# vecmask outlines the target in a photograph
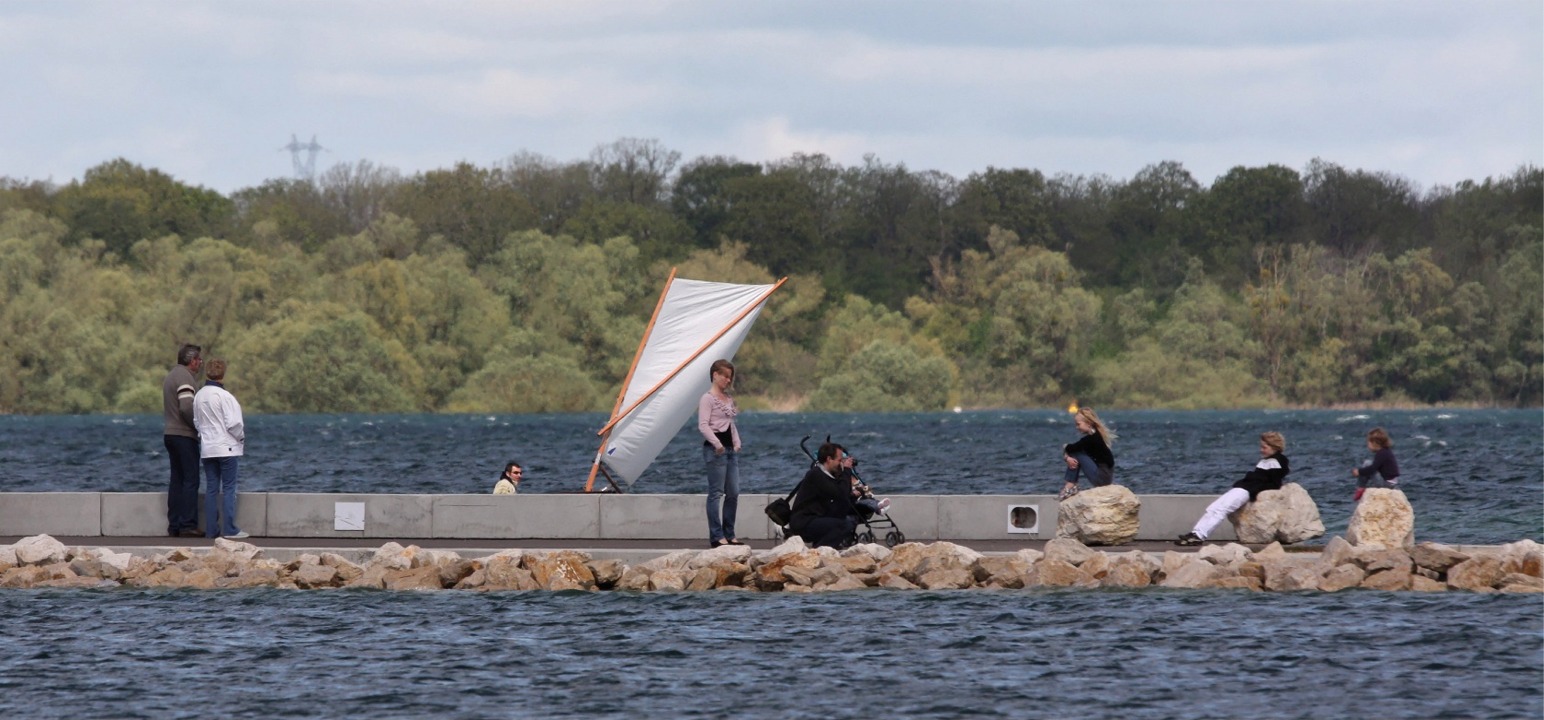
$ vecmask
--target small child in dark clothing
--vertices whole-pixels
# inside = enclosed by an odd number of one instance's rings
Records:
[[[1357,480],[1357,488],[1354,494],[1354,500],[1359,501],[1367,488],[1397,488],[1400,473],[1397,460],[1392,450],[1392,440],[1383,428],[1377,427],[1367,433],[1367,448],[1374,452],[1374,456],[1359,468],[1352,469],[1351,473]]]

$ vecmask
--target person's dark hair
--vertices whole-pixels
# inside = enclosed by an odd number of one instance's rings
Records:
[[[523,468],[516,460],[510,460],[506,465],[501,476],[502,477],[508,475],[511,469],[520,468],[523,472]]]
[[[710,378],[722,370],[728,369],[731,378],[733,378],[736,372],[733,363],[726,359],[720,359],[713,362],[710,368]]]
[[[819,447],[816,458],[817,462],[823,463],[828,460],[834,457],[839,457],[843,450],[841,446],[830,442],[826,442]]]
[[[201,358],[201,347],[193,344],[184,344],[179,349],[177,356],[177,364],[185,366],[189,365],[195,360]]]

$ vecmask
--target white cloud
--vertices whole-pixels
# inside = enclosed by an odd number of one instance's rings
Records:
[[[1175,2],[1118,8],[1057,3],[781,3],[775,6],[702,2],[580,3],[416,2],[110,2],[0,3],[0,62],[34,71],[11,75],[11,105],[0,116],[0,176],[68,178],[119,154],[229,192],[287,171],[288,159],[272,151],[292,133],[318,133],[339,160],[399,160],[409,173],[460,160],[491,163],[522,147],[566,161],[620,136],[653,137],[686,154],[725,154],[761,161],[819,152],[850,165],[870,152],[891,163],[964,175],[991,165],[1127,177],[1151,161],[1178,159],[1204,182],[1234,165],[1277,162],[1298,168],[1315,156],[1353,167],[1402,173],[1428,185],[1509,172],[1522,162],[1544,163],[1544,13],[1535,2],[1355,4],[1261,2],[1226,4]]]

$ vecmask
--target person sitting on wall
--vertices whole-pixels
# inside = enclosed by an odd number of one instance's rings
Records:
[[[857,524],[856,512],[852,504],[853,497],[851,481],[843,479],[843,451],[839,445],[828,442],[821,445],[816,454],[816,460],[801,482],[793,504],[789,528],[811,546],[842,547],[850,543]]]
[[[523,474],[523,469],[518,462],[512,460],[507,463],[502,475],[493,489],[494,495],[517,494]]]
[[[1288,460],[1284,454],[1285,440],[1280,432],[1270,431],[1260,435],[1259,450],[1261,461],[1230,489],[1210,504],[1191,532],[1184,534],[1174,541],[1176,545],[1194,546],[1203,544],[1213,529],[1229,515],[1256,499],[1259,493],[1268,490],[1279,490],[1290,470]]]

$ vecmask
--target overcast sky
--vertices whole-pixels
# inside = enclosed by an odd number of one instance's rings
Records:
[[[832,2],[273,2],[0,2],[0,61],[7,70],[0,113],[0,176],[66,182],[117,156],[226,193],[291,174],[290,133],[326,146],[317,167],[365,159],[410,173],[467,162],[490,166],[523,149],[568,162],[620,137],[653,138],[689,158],[718,154],[756,162],[815,152],[852,165],[868,154],[916,170],[941,170],[959,177],[994,166],[1128,178],[1147,164],[1179,160],[1205,185],[1235,165],[1283,164],[1301,170],[1315,156],[1351,168],[1394,172],[1429,187],[1510,173],[1523,164],[1544,164],[1544,4],[1537,0],[1461,2]]]

